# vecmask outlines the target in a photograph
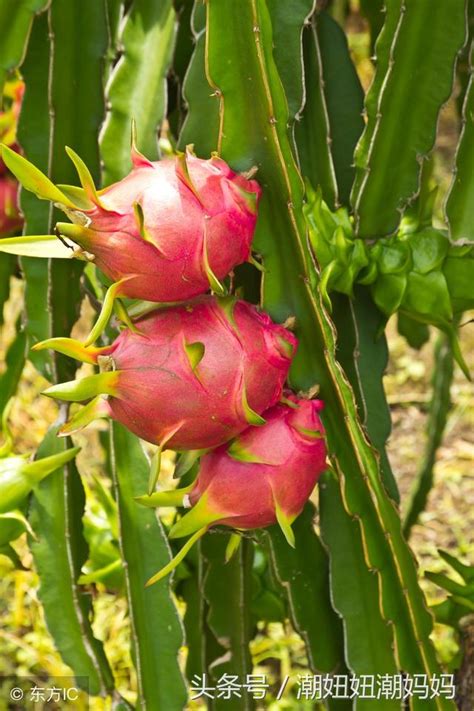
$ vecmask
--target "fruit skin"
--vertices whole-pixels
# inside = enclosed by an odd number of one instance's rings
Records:
[[[23,225],[23,218],[18,208],[18,184],[15,179],[7,175],[0,175],[0,236],[6,236],[20,231]]]
[[[101,392],[108,392],[107,402],[102,402],[101,407],[107,406],[109,414],[143,439],[176,450],[205,449],[222,444],[246,428],[250,422],[261,423],[260,414],[279,401],[297,343],[296,338],[282,326],[273,323],[268,315],[250,304],[230,298],[204,296],[184,304],[158,309],[133,323],[140,333],[124,330],[111,346],[99,349],[86,349],[87,355],[111,371],[81,381],[55,386],[44,392],[50,396],[77,401],[86,400]]]
[[[294,547],[296,541],[290,525],[301,512],[320,476],[326,468],[326,449],[323,426],[319,416],[323,403],[318,400],[300,399],[288,392],[284,402],[265,412],[266,424],[259,428],[250,427],[229,445],[222,446],[202,457],[198,476],[194,483],[187,487],[153,493],[135,498],[138,503],[147,507],[170,506],[184,506],[191,509],[173,525],[169,534],[170,538],[190,536],[175,557],[147,581],[146,586],[152,585],[173,571],[196,542],[213,526],[222,525],[239,530],[247,530],[265,527],[278,523],[289,544]],[[231,536],[226,552],[226,562],[232,556],[239,544],[239,533]]]
[[[168,447],[178,449],[202,449],[222,444],[249,425],[243,406],[244,385],[249,406],[259,415],[280,398],[291,360],[283,351],[278,338],[284,339],[295,351],[297,339],[285,329],[273,323],[269,317],[243,301],[236,302],[233,307],[234,327],[216,297],[204,297],[194,303],[157,312],[137,322],[136,326],[146,338],[126,330],[119,336],[109,353],[119,374],[116,397],[110,397],[108,401],[112,415],[139,436],[154,443],[162,443],[165,439]],[[196,343],[203,343],[205,354],[193,370],[185,346]],[[168,435],[182,422],[181,428],[168,440]]]
[[[287,399],[297,407],[279,404],[264,413],[266,424],[260,428],[249,427],[229,446],[225,445],[202,457],[198,477],[192,489],[188,494],[193,522],[199,521],[199,526],[211,523],[229,526],[239,529],[251,529],[265,527],[283,520],[290,524],[301,512],[319,477],[326,468],[326,449],[323,426],[319,416],[323,403],[318,400],[305,400],[291,396]],[[173,537],[190,534],[185,515],[170,533]]]
[[[319,414],[323,407],[322,401],[299,398],[288,392],[284,402],[274,406],[264,413],[266,424],[261,427],[249,427],[230,444],[223,445],[201,457],[199,473],[194,483],[184,489],[157,492],[137,498],[140,504],[151,507],[183,505],[191,509],[172,527],[170,537],[186,536],[215,525],[223,525],[243,530],[261,528],[278,522],[289,542],[294,543],[290,525],[301,512],[326,466],[326,453],[325,432]]]
[[[152,163],[132,149],[134,167],[128,176],[98,193],[84,180],[89,207],[77,209],[63,208],[74,224],[58,223],[57,230],[92,255],[97,266],[114,282],[127,278],[119,290],[122,296],[160,302],[178,302],[205,293],[210,287],[218,291],[220,281],[237,265],[249,260],[261,190],[258,183],[232,171],[224,161],[216,157],[206,160],[198,158],[190,153]],[[78,165],[78,157],[69,149],[69,154]]]

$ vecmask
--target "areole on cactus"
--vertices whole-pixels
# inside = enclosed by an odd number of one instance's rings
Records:
[[[319,416],[323,403],[319,400],[301,399],[289,394],[284,402],[269,409],[265,414],[266,424],[260,428],[250,427],[229,445],[222,446],[202,457],[198,477],[189,487],[139,497],[138,502],[147,506],[183,506],[191,509],[171,528],[170,537],[174,538],[191,535],[190,539],[172,561],[147,582],[152,584],[166,575],[180,562],[193,543],[212,526],[222,525],[241,530],[263,528],[278,522],[290,546],[295,544],[291,524],[301,512],[326,464],[326,449],[323,426]],[[234,550],[238,539],[231,539],[228,555]]]
[[[66,213],[72,223],[61,222],[56,224],[57,235],[65,242],[61,256],[92,260],[114,284],[106,301],[100,323],[86,343],[92,343],[111,313],[114,298],[120,296],[166,303],[185,300],[204,293],[210,289],[217,293],[225,293],[221,281],[237,265],[249,260],[261,189],[257,182],[236,173],[216,154],[207,160],[197,158],[189,146],[185,152],[153,163],[138,151],[132,138],[132,171],[121,181],[97,192],[89,169],[71,148],[66,149],[78,172],[82,187],[55,185],[33,165],[4,145],[2,153],[5,163],[25,188],[43,199],[51,200]],[[58,256],[57,239],[51,235],[38,252],[36,237],[12,239],[2,245],[3,251],[28,253],[28,247],[33,250],[34,256]],[[50,255],[49,245],[52,241],[53,251]]]
[[[182,305],[160,308],[134,322],[134,330],[125,329],[111,345],[103,348],[87,347],[71,339],[49,339],[35,348],[51,348],[81,360],[102,365],[103,372],[80,380],[54,386],[45,391],[48,396],[69,401],[92,400],[63,427],[62,434],[68,434],[81,428],[97,417],[109,415],[122,423],[140,437],[160,446],[180,450],[208,449],[224,443],[250,425],[261,425],[265,421],[260,415],[280,399],[291,361],[296,348],[296,337],[282,326],[273,323],[269,316],[248,303],[231,298],[204,296]]]

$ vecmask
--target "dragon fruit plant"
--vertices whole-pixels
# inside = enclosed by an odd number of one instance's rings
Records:
[[[174,157],[153,163],[138,151],[133,137],[131,152],[133,169],[124,179],[98,192],[89,170],[79,156],[70,148],[65,149],[77,169],[82,187],[56,186],[32,164],[6,146],[2,148],[3,160],[25,188],[43,199],[52,201],[66,213],[72,222],[57,222],[56,227],[58,238],[69,245],[59,252],[64,258],[73,256],[93,262],[113,283],[104,301],[104,306],[98,321],[86,342],[90,344],[100,335],[111,314],[115,297],[126,297],[156,302],[177,302],[202,294],[211,289],[218,294],[226,293],[221,281],[235,266],[251,259],[251,247],[261,190],[257,182],[236,173],[216,154],[207,160],[197,158],[189,147]],[[15,251],[17,245],[37,244],[38,238],[10,239],[1,249]],[[42,243],[42,255],[49,257],[48,240],[57,243],[57,237],[39,238]],[[54,243],[52,255],[58,255],[59,245]]]
[[[474,80],[470,77],[473,7],[467,0],[339,3],[310,0],[179,0],[9,0],[12,11],[0,12],[0,87],[19,77],[25,84],[17,135],[0,124],[1,173],[19,179],[24,235],[0,239],[0,305],[6,301],[10,274],[23,280],[24,309],[0,370],[0,412],[17,386],[26,357],[51,385],[46,394],[60,401],[58,419],[39,447],[40,461],[72,447],[67,437],[100,416],[99,477],[115,503],[111,507],[93,482],[86,457],[59,468],[33,486],[23,478],[37,462],[4,459],[0,480],[25,483],[17,506],[33,532],[28,541],[47,626],[61,657],[90,695],[106,706],[177,711],[190,707],[186,680],[205,675],[206,689],[221,689],[220,678],[238,681],[240,696],[205,701],[217,709],[264,708],[241,683],[254,673],[250,651],[256,629],[262,637],[273,614],[255,571],[263,567],[281,604],[278,615],[304,642],[309,673],[353,679],[439,678],[442,671],[432,640],[433,624],[400,518],[400,500],[386,445],[391,423],[382,378],[387,367],[386,318],[398,315],[400,329],[418,348],[433,324],[452,334],[463,310],[472,304],[474,221]],[[123,700],[117,686],[116,659],[94,634],[105,587],[117,572],[125,585],[106,594],[125,595],[134,672]],[[437,359],[429,437],[431,448],[409,519],[415,522],[431,486],[434,455],[449,407],[446,363],[455,353],[453,338]],[[449,117],[460,128],[454,174],[443,211],[433,192],[442,163],[426,161],[444,124],[437,118],[451,94]],[[111,555],[99,556],[83,524],[99,499],[110,522]],[[176,451],[178,487],[156,484],[164,448]],[[365,98],[344,25],[364,44],[364,78],[374,74]],[[438,693],[420,703],[430,711],[454,711],[454,702]],[[98,313],[90,335],[74,339],[82,330],[90,305]],[[11,518],[0,526],[0,551],[15,533]],[[197,544],[175,575],[144,588],[176,568],[195,540]],[[157,451],[150,464],[139,438],[151,441]],[[404,700],[386,697],[376,704],[398,710]],[[176,506],[160,521],[153,507]],[[317,527],[310,497],[317,482]],[[4,104],[5,111],[20,111],[13,95]],[[269,704],[282,680],[277,673]],[[164,530],[170,525],[172,553]],[[10,218],[19,218],[8,199]]]
[[[229,445],[224,445],[201,457],[199,475],[190,486],[138,498],[139,503],[148,506],[183,506],[191,510],[174,524],[169,533],[171,538],[191,536],[175,558],[148,581],[148,585],[156,582],[176,567],[191,547],[212,526],[221,525],[240,530],[248,530],[266,527],[278,523],[291,547],[295,544],[291,524],[301,512],[322,472],[326,469],[326,450],[323,426],[319,416],[323,403],[319,400],[299,399],[290,394],[283,403],[270,408],[265,414],[266,424],[259,428],[251,427],[246,430]],[[240,540],[240,535],[230,539],[226,560],[233,553]]]

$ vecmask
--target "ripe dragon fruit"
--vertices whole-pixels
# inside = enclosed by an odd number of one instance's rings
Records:
[[[326,450],[323,427],[319,415],[323,405],[322,401],[299,399],[289,394],[285,404],[278,404],[265,413],[266,424],[260,428],[249,427],[229,445],[222,446],[202,457],[196,481],[190,487],[139,497],[138,502],[147,506],[171,506],[179,505],[192,508],[171,528],[170,537],[192,536],[174,559],[147,583],[152,584],[169,573],[182,559],[193,543],[212,526],[221,525],[243,530],[265,527],[275,523],[279,524],[290,545],[294,545],[294,536],[290,525],[301,512],[326,464]]]
[[[140,437],[160,446],[180,450],[208,449],[224,443],[250,425],[264,424],[261,413],[279,401],[296,345],[296,338],[282,326],[273,323],[269,316],[248,303],[231,298],[204,296],[187,303],[155,310],[132,324],[140,333],[127,329],[123,331],[112,345],[102,348],[86,347],[71,339],[51,339],[40,344],[40,348],[51,348],[89,363],[99,363],[106,371],[83,379],[54,386],[45,391],[48,396],[71,401],[82,401],[95,398],[62,429],[64,434],[72,433],[98,416],[110,416],[123,424]]]
[[[18,184],[16,180],[7,175],[0,175],[0,236],[8,235],[21,230],[23,223],[23,219],[18,208]]]
[[[77,169],[83,188],[55,185],[27,160],[4,146],[2,152],[4,161],[25,187],[41,198],[51,200],[67,214],[73,223],[56,223],[57,234],[80,247],[74,253],[66,248],[63,255],[91,259],[115,284],[113,296],[123,296],[157,302],[178,302],[204,293],[210,289],[221,294],[223,289],[220,282],[235,266],[249,259],[261,189],[256,182],[236,173],[217,155],[208,160],[199,159],[190,152],[156,162],[149,161],[132,145],[133,170],[124,179],[98,192],[87,167],[74,151],[66,149]],[[14,251],[15,246],[12,240],[8,248]]]

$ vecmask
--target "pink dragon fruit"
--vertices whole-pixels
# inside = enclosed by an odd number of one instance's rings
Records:
[[[52,348],[87,362],[100,364],[106,372],[49,388],[45,393],[56,398],[72,401],[81,401],[97,396],[62,429],[65,434],[74,431],[98,416],[109,415],[123,424],[140,437],[156,444],[178,450],[206,449],[222,444],[251,424],[264,424],[261,413],[279,400],[296,345],[296,338],[283,327],[272,322],[269,316],[248,303],[230,298],[205,296],[184,304],[156,310],[133,323],[139,333],[125,329],[111,346],[103,348],[86,347],[71,339],[52,339],[39,344],[41,348]],[[108,399],[100,398],[99,393],[107,393]]]
[[[299,399],[290,394],[286,400],[287,404],[278,404],[265,413],[266,424],[260,428],[248,427],[230,446],[224,445],[202,457],[198,477],[192,485],[186,488],[139,497],[139,503],[149,506],[161,506],[180,505],[192,508],[171,528],[170,537],[192,536],[175,559],[152,578],[149,583],[155,582],[171,571],[182,559],[193,543],[212,526],[223,525],[242,530],[261,528],[278,522],[290,545],[294,545],[294,536],[290,525],[301,512],[326,464],[326,450],[323,425],[318,414],[323,406],[321,401]]]
[[[0,237],[20,231],[23,225],[23,219],[18,208],[18,184],[16,180],[7,175],[0,176]]]
[[[57,233],[80,247],[75,256],[91,259],[117,285],[113,294],[157,302],[173,302],[185,300],[208,291],[222,292],[220,281],[237,265],[249,259],[261,190],[257,183],[233,172],[227,164],[216,156],[208,160],[199,159],[189,152],[157,162],[150,162],[132,146],[133,170],[123,180],[97,192],[87,167],[71,149],[66,149],[77,168],[83,187],[56,186],[26,159],[3,146],[3,160],[24,186],[42,198],[51,200],[65,211],[72,223],[57,223]]]

